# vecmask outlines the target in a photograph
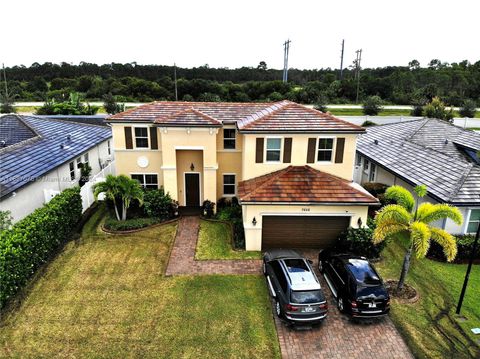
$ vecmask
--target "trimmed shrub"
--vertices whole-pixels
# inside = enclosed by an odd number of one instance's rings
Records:
[[[468,100],[465,100],[462,106],[459,110],[459,114],[463,117],[474,118],[476,113],[476,109],[477,105],[475,101],[467,99]]]
[[[369,96],[364,102],[363,107],[363,111],[364,115],[374,116],[379,115],[377,114],[383,110],[382,103],[383,105],[383,103],[382,99],[378,96]]]
[[[363,122],[361,126],[363,127],[367,127],[376,126],[376,123],[375,123],[371,121],[367,120]]]
[[[220,198],[217,204],[218,211],[216,217],[217,219],[230,222],[232,224],[234,233],[234,244],[235,248],[240,249],[245,249],[245,235],[244,231],[242,213],[242,209],[238,202],[238,199],[234,197],[230,200],[231,199]]]
[[[3,231],[0,235],[0,307],[4,306],[10,298],[14,296],[19,289],[23,287],[41,265],[48,261],[58,248],[70,237],[82,215],[82,203],[79,186],[65,190],[54,198],[48,203],[17,223],[9,230]]]
[[[474,235],[470,235],[457,235],[455,236],[457,243],[457,255],[454,261],[456,263],[461,263],[469,260],[475,237]],[[431,240],[431,244],[428,252],[427,257],[436,259],[442,261],[446,262],[446,258],[443,252],[442,247],[437,243]],[[477,250],[475,257],[476,260],[480,260],[480,250]]]
[[[104,221],[104,227],[109,230],[116,231],[125,231],[139,229],[144,228],[148,226],[162,222],[162,218],[136,218],[128,219],[124,221],[119,221],[115,218],[109,217]]]
[[[347,252],[373,259],[379,258],[381,252],[385,247],[388,241],[383,241],[376,245],[373,243],[372,238],[375,227],[374,221],[369,219],[368,223],[368,227],[356,228],[349,228],[341,234],[336,243],[334,249],[339,252]]]
[[[205,200],[202,205],[202,211],[203,215],[207,218],[212,218],[213,214],[214,216],[214,211],[215,203],[209,200]]]
[[[163,186],[156,190],[146,190],[143,199],[143,207],[145,214],[149,217],[157,217],[163,220],[173,218],[176,214],[178,207],[175,201],[173,201],[169,193],[165,193]]]

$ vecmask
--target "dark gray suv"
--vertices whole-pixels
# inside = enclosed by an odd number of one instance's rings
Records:
[[[277,315],[281,318],[292,323],[318,323],[325,319],[327,315],[328,305],[318,279],[308,261],[296,252],[292,250],[283,250],[279,249],[265,252],[263,259],[263,271],[266,278],[268,289],[275,302],[275,310]]]

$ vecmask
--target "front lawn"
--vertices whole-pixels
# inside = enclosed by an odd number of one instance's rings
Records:
[[[2,320],[0,331],[0,357],[36,357],[173,358],[221,358],[232,357],[279,358],[280,354],[271,308],[263,279],[259,276],[191,276],[163,277],[164,271],[176,230],[176,224],[169,224],[128,235],[108,235],[97,231],[95,227],[101,220],[101,216],[94,215],[78,241],[69,243],[65,249],[33,286],[20,308],[7,314]]]
[[[199,233],[195,257],[195,259],[200,260],[229,259],[261,259],[261,252],[257,251],[237,251],[232,249],[232,235],[230,227],[228,224],[221,222],[201,220]]]
[[[407,340],[409,346],[418,358],[480,358],[480,346],[476,341],[480,339],[480,335],[476,336],[471,332],[471,328],[480,327],[480,306],[479,302],[480,284],[480,265],[475,265],[472,271],[468,288],[461,314],[468,319],[463,322],[458,320],[455,311],[456,306],[463,283],[466,270],[466,265],[442,263],[426,259],[419,260],[413,259],[411,268],[406,281],[415,287],[420,293],[420,300],[414,304],[401,304],[393,301],[392,306],[391,316],[397,326]],[[383,260],[376,265],[384,279],[398,279],[405,251],[401,244],[392,241],[382,254]]]

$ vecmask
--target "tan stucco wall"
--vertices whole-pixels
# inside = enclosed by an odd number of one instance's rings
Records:
[[[236,174],[236,192],[238,189],[238,182],[242,180],[242,154],[239,152],[219,152],[217,155],[218,162],[217,179],[217,200],[223,196],[223,174]]]
[[[262,215],[272,215],[276,214],[309,216],[314,215],[327,215],[331,216],[340,215],[344,216],[346,215],[351,217],[350,226],[356,228],[358,227],[358,219],[361,218],[364,225],[367,223],[368,206],[329,206],[301,205],[242,205],[242,210],[245,232],[246,250],[261,250],[262,240]],[[252,221],[255,216],[257,223],[254,227]]]
[[[220,152],[241,152],[241,151],[243,147],[243,135],[241,134],[237,131],[236,134],[236,146],[235,150],[227,149],[225,150],[223,146],[224,146],[223,141],[224,138],[223,133],[223,129],[236,129],[235,125],[225,125],[224,127],[219,129],[217,136],[217,151]]]
[[[270,136],[249,134],[244,136],[243,147],[244,145],[243,158],[243,180],[249,179],[282,169],[290,165],[298,166],[307,164],[308,138],[317,137],[341,137],[345,138],[345,142],[343,163],[339,164],[334,163],[335,151],[335,147],[333,158],[331,163],[313,163],[308,165],[318,170],[333,174],[348,180],[353,180],[353,169],[356,147],[356,142],[357,134],[326,135],[325,136],[301,134]],[[266,138],[271,137],[292,138],[292,144],[291,163],[269,163],[265,162],[265,154],[263,163],[255,163],[256,145],[256,137],[261,137]]]
[[[114,149],[119,150],[126,150],[124,127],[132,127],[132,138],[134,149],[129,151],[135,151],[135,132],[134,127],[152,127],[151,125],[145,124],[135,124],[111,124],[112,129]],[[157,134],[158,148],[161,149],[161,143],[160,128],[156,128]],[[149,144],[149,149],[151,145],[150,130],[148,130]],[[140,151],[144,151],[145,149],[141,147]]]
[[[144,151],[136,151],[128,150],[118,151],[117,149],[116,156],[116,173],[127,175],[129,178],[131,174],[157,174],[158,178],[159,186],[163,185],[163,172],[161,168],[162,166],[162,152],[150,150]],[[148,167],[140,167],[137,160],[141,157],[146,157],[148,160]]]
[[[179,206],[185,206],[185,173],[199,173],[200,177],[200,204],[203,200],[203,190],[202,185],[204,181],[203,170],[203,151],[187,150],[176,150],[176,167],[177,177],[178,195]],[[192,163],[194,166],[194,171],[190,169]]]

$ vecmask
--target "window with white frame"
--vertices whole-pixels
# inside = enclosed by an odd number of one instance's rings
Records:
[[[84,154],[84,162],[87,166],[89,163],[89,154],[88,152]]]
[[[107,140],[107,151],[108,155],[111,155],[111,144],[110,140]]]
[[[355,162],[357,167],[361,167],[362,163],[362,158],[357,152],[356,157],[356,162]]]
[[[281,138],[267,138],[266,141],[266,161],[269,162],[280,162],[281,156],[281,148],[282,142]]]
[[[332,138],[319,138],[318,140],[317,155],[317,161],[320,162],[331,162],[333,157],[333,153],[334,139]]]
[[[236,130],[234,129],[229,129],[227,128],[223,130],[224,138],[224,149],[235,149],[236,147]]]
[[[366,173],[368,173],[370,165],[370,162],[366,159],[364,159],[363,171]]]
[[[144,127],[136,127],[135,130],[135,146],[138,148],[148,148],[148,128]]]
[[[75,180],[76,175],[75,171],[76,173],[75,166],[75,162],[73,161],[69,163],[69,167],[70,177],[72,181]]]
[[[468,224],[467,229],[467,233],[476,233],[477,230],[480,223],[480,209],[473,209],[470,211],[470,215]]]
[[[157,174],[131,174],[131,178],[138,181],[144,189],[158,189],[158,178]]]
[[[223,177],[223,194],[226,196],[231,196],[235,195],[236,191],[235,180],[235,175],[233,174],[224,174]]]
[[[369,182],[373,182],[375,181],[376,173],[376,165],[373,163],[371,163],[369,177]]]

